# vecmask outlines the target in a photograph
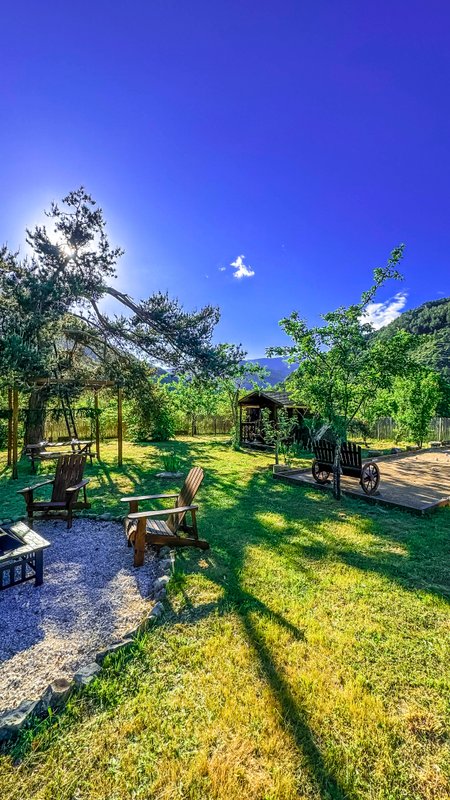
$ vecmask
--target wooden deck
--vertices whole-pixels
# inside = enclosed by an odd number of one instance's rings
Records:
[[[426,513],[441,506],[450,505],[450,449],[440,450],[428,450],[408,452],[386,457],[372,458],[379,464],[381,478],[378,491],[372,497],[365,494],[356,480],[342,476],[341,481],[342,493],[373,503],[379,503],[388,507],[396,507],[420,514]],[[327,491],[332,491],[331,479],[322,487],[313,479],[310,468],[301,470],[292,470],[274,475],[275,479],[294,484],[299,484]]]

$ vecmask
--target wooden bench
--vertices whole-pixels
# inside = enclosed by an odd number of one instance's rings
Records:
[[[371,460],[362,465],[362,455],[361,447],[351,442],[345,442],[341,445],[340,460],[340,466],[342,475],[358,479],[361,486],[365,493],[370,495],[376,492],[380,481],[380,473],[377,464]],[[334,443],[322,440],[313,444],[314,460],[312,464],[312,474],[317,483],[325,484],[333,470],[336,448]]]

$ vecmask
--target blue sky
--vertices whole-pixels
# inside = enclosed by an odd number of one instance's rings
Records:
[[[402,309],[449,294],[450,230],[449,197],[450,175],[450,7],[447,0],[362,2],[350,0],[215,2],[155,0],[25,3],[3,4],[0,97],[0,240],[15,248],[24,241],[24,227],[42,219],[42,209],[82,183],[104,208],[112,241],[127,250],[119,269],[120,287],[141,298],[160,288],[178,296],[187,307],[218,303],[223,311],[217,339],[243,343],[251,357],[263,355],[266,347],[284,341],[277,321],[295,308],[314,323],[321,312],[356,299],[369,284],[372,268],[383,264],[393,246],[405,241],[404,282],[386,287],[377,310],[379,324]]]

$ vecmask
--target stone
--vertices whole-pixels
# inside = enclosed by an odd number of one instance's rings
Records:
[[[72,688],[71,682],[64,678],[56,678],[47,688],[38,703],[36,713],[42,714],[46,712],[49,707],[54,710],[60,707],[66,700]]]
[[[184,477],[184,473],[180,472],[173,472],[163,471],[156,474],[156,477],[159,478],[167,479],[171,478],[178,479]]]
[[[173,567],[173,564],[172,559],[166,558],[165,559],[161,559],[159,562],[159,568],[163,573],[167,574],[171,572]]]
[[[165,588],[161,588],[155,595],[155,599],[157,600],[161,600],[165,598],[167,593]]]
[[[76,684],[84,686],[88,685],[95,677],[99,673],[101,669],[100,665],[96,662],[92,662],[87,665],[79,670],[74,676],[74,680]]]
[[[162,560],[166,559],[171,555],[171,551],[170,549],[167,545],[162,547],[161,548],[159,552],[159,559]]]
[[[3,741],[17,734],[29,719],[35,712],[38,705],[38,701],[25,700],[14,710],[7,711],[0,714],[0,741]]]
[[[157,602],[150,613],[150,616],[158,618],[161,617],[164,612],[164,607],[162,603],[161,602]]]
[[[164,589],[170,580],[170,577],[166,575],[164,575],[160,577],[154,582],[153,589],[155,596],[163,587]]]
[[[133,644],[133,639],[131,636],[128,638],[124,637],[123,639],[112,644],[101,651],[96,655],[96,662],[100,665],[107,656],[114,653],[119,652],[128,648]]]

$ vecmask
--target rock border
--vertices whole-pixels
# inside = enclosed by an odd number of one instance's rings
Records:
[[[166,588],[172,576],[175,559],[175,551],[164,545],[157,555],[159,576],[154,583],[152,593],[156,603],[135,629],[129,631],[110,645],[97,653],[94,660],[79,668],[71,680],[56,677],[47,687],[39,699],[33,700],[23,700],[16,708],[0,713],[0,744],[14,738],[34,719],[44,719],[50,709],[54,711],[61,709],[75,688],[86,686],[101,673],[103,662],[107,656],[129,648],[137,637],[148,629],[150,625],[163,616],[165,609],[162,601],[166,595]],[[102,521],[124,522],[126,517],[106,513],[99,515],[83,514],[81,518]],[[3,520],[0,525],[27,519],[26,515]]]

